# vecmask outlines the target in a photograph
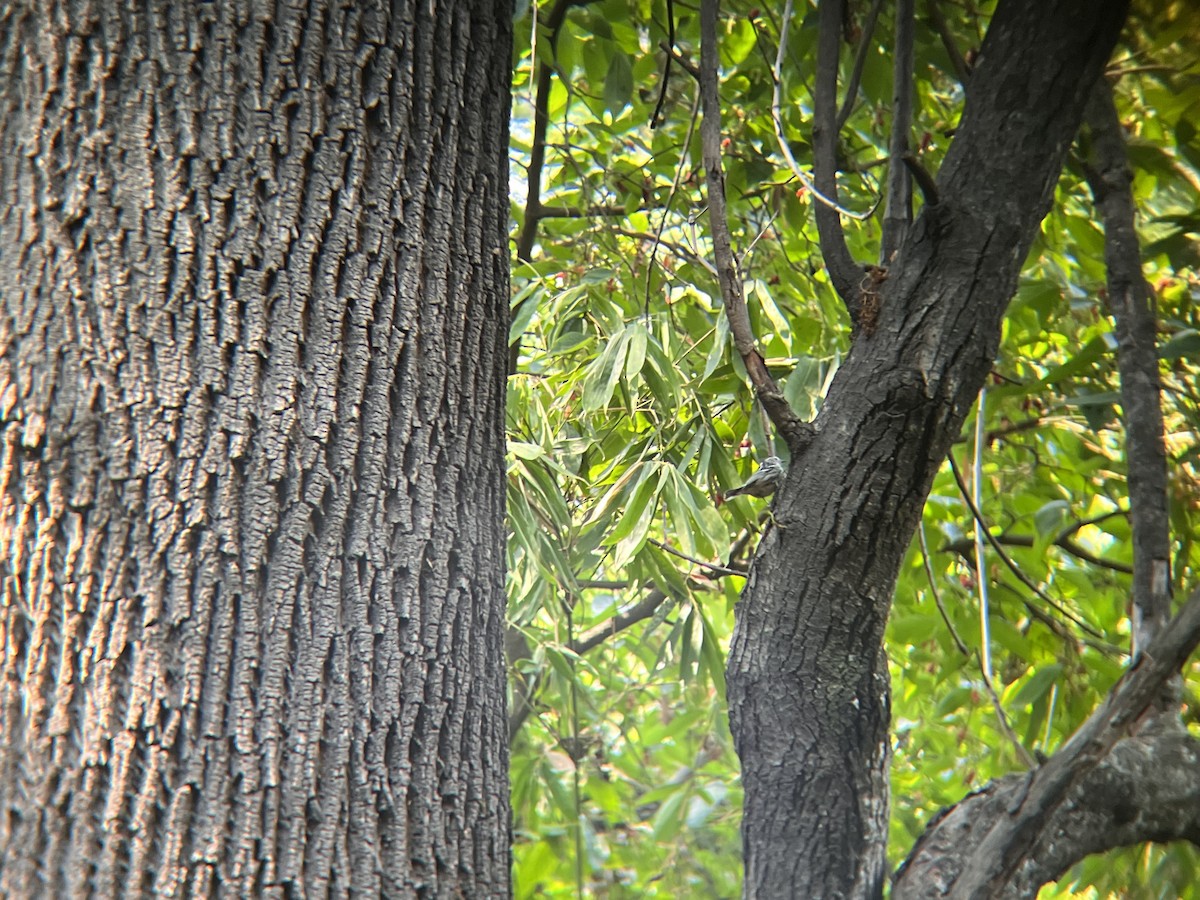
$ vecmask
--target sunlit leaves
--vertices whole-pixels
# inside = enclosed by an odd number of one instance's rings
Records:
[[[533,707],[512,745],[516,896],[685,897],[736,896],[740,889],[740,787],[725,720],[723,666],[743,567],[756,547],[764,501],[717,502],[720,492],[746,477],[773,447],[731,341],[713,269],[691,76],[674,62],[657,129],[648,128],[664,72],[665,6],[650,0],[607,0],[569,8],[556,46],[541,31],[537,57],[555,67],[540,202],[569,213],[541,220],[532,261],[515,268],[511,337],[520,354],[509,388],[509,616],[531,648],[516,670],[536,683]],[[898,862],[937,809],[1024,763],[999,721],[981,672],[980,582],[989,588],[988,630],[996,693],[1013,732],[1028,751],[1052,753],[1091,711],[1123,671],[1129,647],[1129,502],[1114,328],[1107,311],[1103,237],[1078,155],[1067,166],[1010,306],[983,409],[984,442],[975,448],[973,415],[952,452],[968,482],[978,453],[983,524],[976,523],[947,467],[934,479],[924,516],[927,554],[916,540],[900,572],[888,635],[894,718],[892,859]],[[1159,304],[1176,587],[1195,584],[1200,557],[1200,426],[1199,203],[1200,82],[1193,27],[1175,2],[1145,12],[1110,68],[1128,137],[1147,273]],[[769,112],[781,5],[722,3],[722,124],[733,237],[758,346],[791,405],[806,419],[815,415],[849,345],[849,325],[822,267],[809,197],[781,158]],[[884,11],[839,143],[841,200],[853,209],[870,209],[880,197],[891,124],[891,23]],[[961,114],[963,93],[939,35],[922,19],[916,40],[916,114],[910,141],[935,176]],[[785,59],[782,128],[799,165],[810,166],[813,7],[797,3]],[[519,18],[512,153],[515,228],[522,228],[531,130],[530,23]],[[1173,849],[1137,857],[1144,884],[1190,885],[1194,858]],[[675,52],[691,66],[699,59],[695,9],[676,3]],[[846,222],[851,249],[864,263],[877,260],[880,221]],[[966,55],[977,51],[987,20],[963,13],[950,22],[951,36]],[[1105,893],[1128,889],[1130,865],[1119,874],[1086,863],[1078,872]],[[994,539],[978,572],[973,539],[980,527]],[[662,596],[634,625],[624,628],[622,615]],[[855,7],[847,29],[851,43],[865,10]],[[842,85],[850,74],[853,46],[842,59]],[[597,635],[594,649],[577,653],[579,640]]]

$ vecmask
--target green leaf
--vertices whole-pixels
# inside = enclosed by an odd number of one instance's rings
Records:
[[[649,338],[649,334],[643,322],[637,321],[630,326],[631,338],[625,366],[625,378],[632,379],[640,373],[645,362]]]
[[[747,58],[755,46],[757,39],[754,24],[749,18],[741,17],[731,17],[728,21],[727,31],[720,44],[722,63],[727,66],[736,66]]]
[[[610,57],[608,69],[605,76],[603,93],[604,105],[614,116],[620,113],[631,101],[633,88],[632,66],[628,55],[616,49]]]
[[[1048,693],[1063,672],[1063,665],[1054,663],[1038,669],[1025,681],[1008,703],[1016,709],[1023,709],[1038,701]]]
[[[594,411],[608,404],[616,384],[622,372],[629,343],[629,331],[622,330],[619,334],[611,338],[599,358],[590,369],[584,383],[584,393],[582,404],[585,411]]]

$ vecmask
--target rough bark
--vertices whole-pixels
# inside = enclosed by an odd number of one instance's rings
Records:
[[[881,641],[897,573],[931,483],[992,364],[1003,315],[1038,223],[1047,211],[1065,154],[1078,128],[1087,96],[1115,42],[1126,10],[1119,2],[1098,8],[1084,0],[1007,0],[998,6],[968,90],[965,114],[938,178],[940,202],[925,209],[910,229],[885,282],[877,329],[859,334],[816,422],[818,434],[808,450],[794,459],[775,508],[776,527],[764,537],[739,610],[728,670],[731,725],[743,768],[746,897],[876,897],[882,890],[887,823],[888,675]]]
[[[28,0],[0,11],[0,429],[0,579],[0,894],[7,896],[507,896],[509,881],[507,772],[503,672],[503,407],[507,325],[507,136],[510,9],[485,0],[447,4],[108,2]]]

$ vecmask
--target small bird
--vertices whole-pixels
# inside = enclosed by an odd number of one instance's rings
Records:
[[[765,497],[771,495],[782,485],[786,471],[780,458],[776,456],[769,456],[763,462],[756,472],[741,486],[726,492],[724,496],[726,500],[739,495],[747,495],[759,497]]]

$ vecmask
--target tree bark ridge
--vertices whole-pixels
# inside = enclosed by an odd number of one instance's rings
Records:
[[[283,895],[507,896],[509,874],[503,659],[503,408],[507,329],[506,160],[511,17],[483,0],[433,15],[403,4],[82,3],[11,4],[0,15],[0,156],[6,201],[0,219],[0,392],[16,392],[4,416],[0,508],[6,573],[0,619],[0,893],[8,896]]]

